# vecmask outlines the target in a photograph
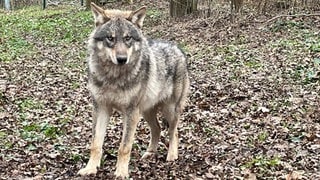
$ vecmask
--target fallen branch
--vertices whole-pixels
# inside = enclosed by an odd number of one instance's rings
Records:
[[[263,24],[262,27],[259,28],[262,28],[267,24],[277,19],[285,17],[307,17],[316,16],[320,16],[320,14],[296,14],[294,15],[279,15],[272,18],[264,22],[264,26]]]
[[[301,17],[301,16],[305,17],[316,16],[320,16],[320,14],[297,14],[293,15],[280,15],[272,18],[265,22],[266,23],[268,23],[277,19],[284,17]]]

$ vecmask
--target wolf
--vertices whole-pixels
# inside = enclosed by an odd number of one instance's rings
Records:
[[[96,174],[102,155],[102,148],[106,131],[106,126],[114,110],[121,113],[123,121],[123,130],[117,159],[115,177],[125,178],[129,177],[128,167],[135,131],[142,115],[144,119],[150,127],[151,131],[151,138],[147,149],[141,159],[147,158],[156,153],[160,135],[161,128],[157,119],[157,112],[160,110],[168,125],[169,145],[166,161],[175,161],[178,157],[178,133],[177,128],[180,115],[182,113],[189,90],[189,81],[186,58],[185,54],[175,44],[163,41],[150,39],[146,38],[142,32],[143,21],[146,15],[146,6],[134,11],[106,10],[91,2],[91,9],[93,13],[95,23],[95,27],[88,40],[88,70],[89,68],[88,88],[93,100],[93,133],[90,151],[90,158],[85,168],[81,169],[78,174],[83,175]]]

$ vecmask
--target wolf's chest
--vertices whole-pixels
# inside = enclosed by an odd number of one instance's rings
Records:
[[[139,107],[139,109],[143,111],[152,107],[167,98],[171,95],[172,87],[170,86],[163,87],[161,83],[153,82],[146,84],[137,84],[130,88],[126,89],[122,89],[112,88],[108,86],[104,87],[99,87],[89,84],[89,89],[95,100],[99,102],[104,104],[109,105],[119,110],[124,110],[129,107],[134,105]]]
[[[102,103],[105,104],[114,106],[123,107],[127,106],[132,103],[133,100],[138,98],[139,94],[141,94],[142,89],[140,84],[137,85],[128,89],[109,87],[111,86],[103,86],[99,87],[92,85],[89,84],[89,89],[91,93],[97,101]]]

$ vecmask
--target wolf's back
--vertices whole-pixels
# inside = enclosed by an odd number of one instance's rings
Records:
[[[187,78],[188,74],[187,65],[187,59],[183,51],[176,45],[170,42],[164,41],[160,41],[156,40],[148,39],[148,44],[150,48],[150,50],[153,55],[157,65],[157,70],[160,76],[161,74],[165,79],[172,78],[175,80]]]
[[[186,97],[188,93],[189,89],[189,80],[187,66],[187,62],[186,57],[182,50],[178,48],[175,44],[168,42],[148,39],[148,48],[150,55],[150,70],[148,75],[149,81],[147,88],[146,95],[151,102],[161,102],[169,100],[170,101],[176,102],[176,108],[180,110],[177,110],[180,112],[182,108]],[[154,100],[155,97],[157,97],[155,101]]]

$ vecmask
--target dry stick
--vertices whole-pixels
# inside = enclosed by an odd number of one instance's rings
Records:
[[[302,16],[306,17],[315,16],[320,16],[320,14],[297,14],[293,15],[280,15],[272,18],[265,22],[266,23],[268,23],[276,19],[283,17],[298,17]]]
[[[276,16],[272,18],[265,22],[264,21],[264,25],[261,25],[263,26],[259,28],[262,28],[267,24],[277,19],[284,17],[301,17],[301,16],[305,17],[316,16],[320,16],[320,14],[296,14],[294,15],[282,15]]]

